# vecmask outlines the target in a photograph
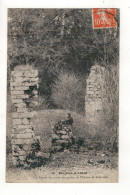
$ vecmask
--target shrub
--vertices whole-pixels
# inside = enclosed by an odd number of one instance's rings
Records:
[[[71,73],[60,73],[58,78],[53,85],[52,90],[52,99],[57,106],[61,109],[66,109],[80,113],[81,113],[84,111],[85,99],[85,92],[83,83],[73,74]]]

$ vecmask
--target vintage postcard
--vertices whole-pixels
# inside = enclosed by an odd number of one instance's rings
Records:
[[[6,182],[11,183],[94,183],[118,183],[118,144],[119,86],[119,47],[120,25],[120,10],[115,8],[67,9],[50,9],[8,8],[8,32],[7,77],[7,117],[6,150]]]

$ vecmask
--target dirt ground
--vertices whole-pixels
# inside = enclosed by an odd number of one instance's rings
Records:
[[[118,182],[118,171],[117,154],[115,153],[96,151],[89,151],[75,152],[69,151],[65,150],[67,151],[57,153],[52,155],[51,160],[45,165],[41,167],[33,169],[15,168],[12,166],[11,157],[11,153],[7,158],[7,168],[6,181],[10,183],[27,183],[25,182],[32,183],[46,183],[44,182],[53,183],[51,182],[58,183],[62,183],[66,182],[71,183],[75,182],[82,183],[94,183],[92,182],[101,183],[114,183]]]
[[[96,182],[99,183],[103,182],[106,183],[113,183],[118,182],[118,153],[112,153],[108,151],[103,151],[101,150],[97,151],[93,150],[89,150],[85,148],[81,148],[79,152],[69,151],[67,150],[63,152],[58,152],[52,155],[51,159],[44,166],[37,168],[28,170],[30,169],[19,168],[13,167],[12,163],[11,146],[10,131],[12,127],[12,121],[10,112],[9,111],[7,116],[8,120],[7,127],[7,150],[8,152],[6,160],[7,160],[6,167],[6,181],[10,183],[27,183],[25,182],[32,183],[43,183],[47,182],[50,183],[54,182],[61,183],[67,182],[90,183]],[[52,130],[48,128],[51,128],[51,123],[55,123],[55,121],[59,120],[59,117],[64,119],[66,111],[44,110],[46,111],[39,111],[38,118],[34,123],[40,125],[36,128],[39,130],[39,135],[44,138],[43,143],[44,145],[48,139],[48,135],[44,135],[44,132],[48,132]],[[86,126],[82,120],[83,120],[81,116],[73,113],[73,116],[76,122],[75,127],[75,133],[77,136],[82,134],[80,133],[85,131],[84,130]],[[51,120],[49,119],[51,115]],[[8,109],[10,108],[8,105]]]

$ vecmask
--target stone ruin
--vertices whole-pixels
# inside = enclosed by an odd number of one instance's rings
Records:
[[[36,114],[35,109],[37,105],[37,103],[38,91],[37,91],[39,79],[38,76],[38,71],[33,68],[33,67],[28,65],[24,66],[18,66],[13,69],[15,70],[11,72],[10,88],[11,90],[11,99],[13,106],[12,121],[13,119],[13,127],[11,131],[12,142],[12,146],[13,164],[15,165],[24,164],[26,157],[30,152],[31,148],[31,144],[35,142],[36,138],[34,134],[33,127],[31,124],[31,120],[34,115]]]
[[[36,113],[38,90],[37,92],[39,80],[38,75],[38,70],[35,70],[32,66],[26,65],[28,66],[23,66],[18,66],[13,69],[15,70],[11,72],[10,88],[11,90],[11,98],[14,109],[12,114],[13,122],[13,127],[11,131],[12,142],[12,146],[13,164],[16,165],[22,164],[25,165],[25,161],[27,157],[30,153],[32,149],[32,145],[36,143],[37,139],[34,133],[34,128],[31,122],[31,120]],[[96,125],[96,127],[100,126],[103,121],[103,102],[105,101],[106,97],[104,86],[104,68],[100,66],[96,65],[91,68],[90,74],[86,82],[86,89],[85,104],[86,116],[88,124]],[[72,131],[73,129],[72,124],[68,124],[64,121],[60,121],[54,125],[52,129],[52,151],[62,151],[66,148],[68,148],[72,145],[74,140]]]
[[[97,127],[97,128],[100,127],[101,123],[102,125],[104,121],[103,118],[103,111],[104,103],[107,99],[106,98],[106,93],[104,83],[105,85],[105,79],[104,74],[105,68],[98,65],[94,65],[96,66],[92,66],[89,76],[86,81],[86,88],[85,105],[85,109],[86,113],[87,123]]]
[[[60,121],[56,124],[55,124],[52,130],[52,151],[62,151],[66,148],[68,148],[73,144],[73,140],[72,125],[68,124],[67,125],[64,121]]]

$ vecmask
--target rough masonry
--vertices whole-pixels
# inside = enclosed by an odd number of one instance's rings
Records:
[[[97,127],[97,128],[101,126],[102,125],[104,120],[103,119],[103,109],[104,103],[106,99],[105,82],[104,74],[105,68],[98,65],[94,65],[96,66],[92,66],[89,76],[86,81],[86,89],[85,106],[86,116],[88,124],[90,124]]]
[[[69,148],[72,144],[73,140],[72,127],[72,125],[63,123],[62,121],[59,121],[57,124],[56,123],[52,129],[52,150],[57,151],[61,151],[65,149],[66,148],[68,148],[69,150]]]
[[[13,164],[15,165],[24,164],[25,159],[26,157],[29,153],[31,149],[31,144],[35,141],[35,137],[33,129],[33,127],[31,124],[31,120],[32,118],[36,113],[35,109],[37,105],[37,101],[38,91],[37,91],[39,79],[38,78],[38,71],[33,68],[33,67],[28,65],[24,66],[16,66],[12,72],[11,73],[10,90],[11,88],[11,98],[13,106],[13,111],[12,115],[13,121],[13,128],[11,131],[12,142],[12,146]]]

